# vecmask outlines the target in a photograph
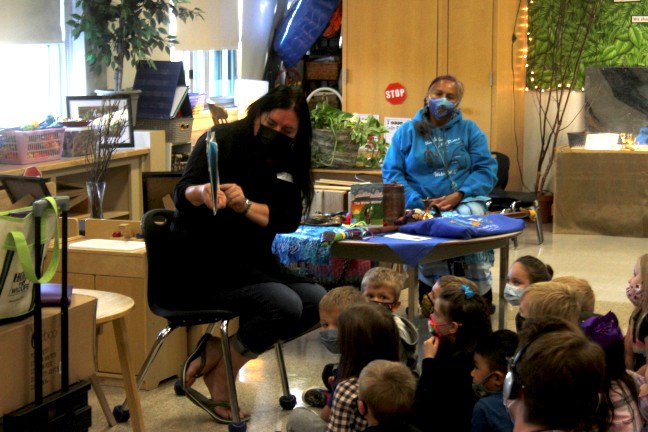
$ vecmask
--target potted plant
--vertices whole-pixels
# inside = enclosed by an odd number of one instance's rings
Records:
[[[203,11],[198,8],[189,8],[185,6],[191,0],[123,0],[119,2],[108,0],[76,0],[75,5],[82,13],[71,13],[71,19],[66,22],[72,29],[72,37],[76,39],[84,33],[86,48],[86,60],[93,71],[98,71],[104,66],[114,68],[114,91],[121,91],[124,61],[128,61],[134,68],[139,61],[146,61],[151,67],[155,67],[150,58],[153,50],[158,49],[170,52],[170,46],[179,42],[176,38],[168,33],[170,13],[184,22],[203,16]]]
[[[359,118],[350,113],[343,111],[324,102],[319,102],[311,112],[311,118],[313,130],[313,163],[314,167],[335,168],[352,168],[358,166],[375,168],[380,167],[388,146],[383,135],[388,131],[374,116],[370,115],[365,119]],[[363,150],[359,155],[359,149]]]

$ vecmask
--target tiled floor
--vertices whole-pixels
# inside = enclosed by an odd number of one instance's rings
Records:
[[[518,248],[511,250],[510,261],[527,254],[536,256],[553,267],[556,275],[573,275],[587,279],[594,288],[597,298],[597,313],[612,310],[619,316],[620,323],[625,331],[631,307],[625,296],[625,289],[638,255],[648,252],[648,239],[598,236],[551,234],[551,225],[545,225],[545,243],[539,246],[533,225],[528,225],[524,233],[520,236]],[[274,352],[269,351],[256,360],[247,364],[240,374],[237,386],[241,407],[253,415],[247,430],[251,432],[264,432],[285,431],[286,419],[290,412],[281,410],[278,402],[281,390]],[[184,397],[175,396],[172,379],[153,390],[140,392],[147,431],[191,432],[212,431],[227,431],[227,426],[214,423],[209,416]],[[297,396],[298,405],[302,405],[300,393],[307,388],[321,385],[320,373],[323,365],[336,359],[319,344],[316,331],[285,345],[284,350],[292,393]],[[93,413],[92,432],[107,431],[121,432],[132,430],[128,423],[119,424],[113,428],[109,428],[92,390],[90,396]],[[103,386],[111,406],[121,403],[125,393],[120,387]],[[506,327],[513,328],[514,308],[508,306],[506,312]],[[496,262],[493,269],[494,278],[498,278],[498,258],[496,253]],[[197,382],[197,388],[206,392],[203,382]],[[401,301],[406,304],[406,292]]]

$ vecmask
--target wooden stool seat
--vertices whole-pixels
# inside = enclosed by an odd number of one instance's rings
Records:
[[[97,298],[96,326],[98,331],[105,323],[112,323],[114,330],[126,395],[130,410],[132,431],[144,432],[144,424],[136,380],[127,341],[128,341],[125,322],[125,315],[131,311],[135,304],[134,300],[128,296],[117,293],[95,290],[73,288],[73,294],[85,295]],[[99,379],[95,373],[91,379],[93,387],[103,411],[111,427],[117,424],[103,392]]]

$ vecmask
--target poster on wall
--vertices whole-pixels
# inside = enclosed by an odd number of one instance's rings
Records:
[[[393,135],[398,128],[405,122],[411,120],[409,118],[385,117],[384,124],[388,131],[385,135],[385,140],[391,144]]]

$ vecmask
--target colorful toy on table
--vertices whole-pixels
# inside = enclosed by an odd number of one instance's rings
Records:
[[[321,234],[321,239],[322,243],[331,243],[347,239],[358,239],[381,233],[393,232],[398,230],[398,226],[392,225],[382,227],[372,226],[367,226],[365,222],[359,222],[355,224],[347,227],[343,226],[344,230],[343,232],[335,231],[326,231]]]

